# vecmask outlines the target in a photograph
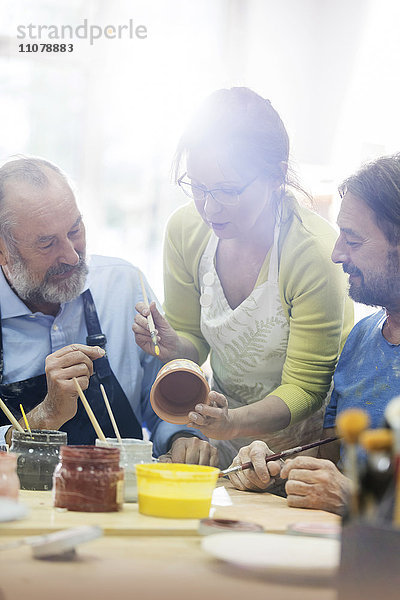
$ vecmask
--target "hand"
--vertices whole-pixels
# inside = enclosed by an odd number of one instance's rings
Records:
[[[342,514],[350,493],[350,480],[343,475],[331,461],[307,456],[300,456],[286,461],[281,473],[281,478],[287,478],[286,489],[288,505],[294,507],[318,509],[338,514]]]
[[[225,396],[212,390],[209,394],[209,404],[197,404],[194,411],[191,411],[188,416],[189,420],[188,426],[197,428],[208,437],[216,439],[232,439],[234,436],[234,430],[232,418],[232,411],[228,410],[228,402]]]
[[[157,338],[160,353],[158,357],[161,361],[166,362],[178,357],[180,344],[178,335],[168,322],[158,310],[153,300],[148,308],[144,302],[137,303],[135,308],[139,312],[135,317],[133,326],[132,327],[137,345],[141,348],[148,354],[156,356],[154,344],[151,338],[147,318],[151,311],[153,318],[154,324],[156,328]]]
[[[242,447],[237,455],[234,459],[231,466],[235,466],[243,464],[247,462],[251,462],[254,468],[252,468],[230,474],[229,478],[234,487],[240,490],[262,491],[267,489],[271,484],[275,482],[275,478],[279,476],[281,469],[281,463],[279,460],[266,463],[264,459],[274,453],[263,441],[253,441],[250,445]]]
[[[173,443],[168,453],[159,457],[160,462],[167,462],[193,464],[206,465],[217,467],[218,465],[218,450],[208,442],[195,437],[182,437],[176,439]]]
[[[93,365],[92,361],[104,355],[105,351],[97,346],[88,346],[80,344],[73,344],[60,349],[46,357],[45,368],[48,392],[44,400],[41,404],[41,415],[58,425],[57,429],[76,414],[77,408],[77,392],[73,380],[75,376],[83,390],[88,389],[90,377],[93,373]]]

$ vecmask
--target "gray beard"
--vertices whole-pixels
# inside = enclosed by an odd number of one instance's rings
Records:
[[[42,281],[38,286],[36,281],[26,266],[24,260],[19,256],[13,256],[13,265],[8,265],[10,283],[17,294],[22,300],[36,304],[48,303],[55,304],[60,304],[71,301],[79,296],[83,289],[88,271],[87,265],[85,261],[85,256],[79,252],[79,263],[75,266],[64,264],[56,267],[50,267]],[[52,276],[66,273],[70,271],[74,271],[67,279],[55,282],[51,281]]]

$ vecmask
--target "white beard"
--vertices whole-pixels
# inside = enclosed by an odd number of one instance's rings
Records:
[[[13,264],[8,264],[9,278],[10,282],[17,295],[23,300],[38,303],[46,303],[59,304],[71,301],[80,295],[83,289],[88,271],[84,254],[79,252],[79,263],[75,266],[66,265],[61,265],[57,267],[50,267],[42,281],[38,284],[26,266],[25,262],[19,254],[13,256]],[[52,276],[65,273],[71,270],[75,271],[65,280],[51,281]]]

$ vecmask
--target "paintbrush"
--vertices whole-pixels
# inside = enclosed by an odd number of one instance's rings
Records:
[[[90,406],[88,401],[85,396],[79,383],[74,376],[73,381],[79,396],[81,400],[89,418],[97,434],[99,439],[100,439],[108,445],[109,445],[103,432]]]
[[[30,436],[33,440],[32,432],[30,427],[24,410],[22,404],[20,404],[20,408],[25,424],[27,429],[30,434]]]
[[[396,526],[400,526],[400,396],[397,396],[389,402],[385,410],[385,418],[394,434],[394,442],[393,446],[395,465],[395,498],[393,518],[393,522]]]
[[[14,427],[16,429],[22,433],[26,433],[22,427],[18,421],[11,412],[5,404],[1,398],[0,399],[0,407],[11,423]]]
[[[157,356],[160,354],[155,326],[154,322],[153,317],[150,310],[147,320],[151,338],[155,348],[155,352]],[[143,299],[148,309],[149,307],[149,303],[144,283],[142,274],[139,270],[139,274],[142,291]]]
[[[344,460],[344,473],[351,481],[352,488],[350,510],[350,514],[353,518],[359,514],[359,495],[360,491],[359,472],[357,453],[357,444],[362,433],[369,426],[369,416],[364,410],[356,409],[347,409],[338,415],[336,421],[336,428],[346,445]]]
[[[111,406],[109,401],[104,387],[103,384],[100,384],[100,389],[107,409],[113,428],[117,439],[119,444],[122,444],[122,440],[116,421],[112,411]]]
[[[267,463],[272,461],[286,458],[300,452],[316,447],[335,441],[340,438],[336,437],[330,437],[325,439],[321,440],[301,446],[296,447],[282,451],[282,452],[270,455],[265,458],[265,462]],[[240,465],[230,467],[224,470],[220,471],[219,477],[223,477],[232,473],[245,470],[253,467],[252,462],[247,462]]]

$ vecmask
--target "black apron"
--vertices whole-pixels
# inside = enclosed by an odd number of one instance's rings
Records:
[[[103,384],[122,438],[137,438],[142,439],[142,429],[133,411],[125,394],[111,369],[107,355],[93,361],[94,373],[90,379],[89,387],[84,393],[106,437],[116,437],[99,386]],[[13,414],[19,421],[22,417],[19,406],[21,403],[26,414],[45,399],[47,392],[46,374],[39,375],[23,381],[7,384],[2,383],[4,365],[1,320],[0,313],[0,396]],[[59,429],[68,434],[68,444],[94,444],[97,436],[79,397],[77,414]],[[97,345],[105,349],[106,343],[106,337],[102,332],[94,302],[90,290],[86,290],[82,295],[84,306],[84,314],[88,334],[86,344],[93,346]],[[7,417],[0,410],[0,426],[9,424]],[[21,360],[23,360],[23,351],[21,351]]]

